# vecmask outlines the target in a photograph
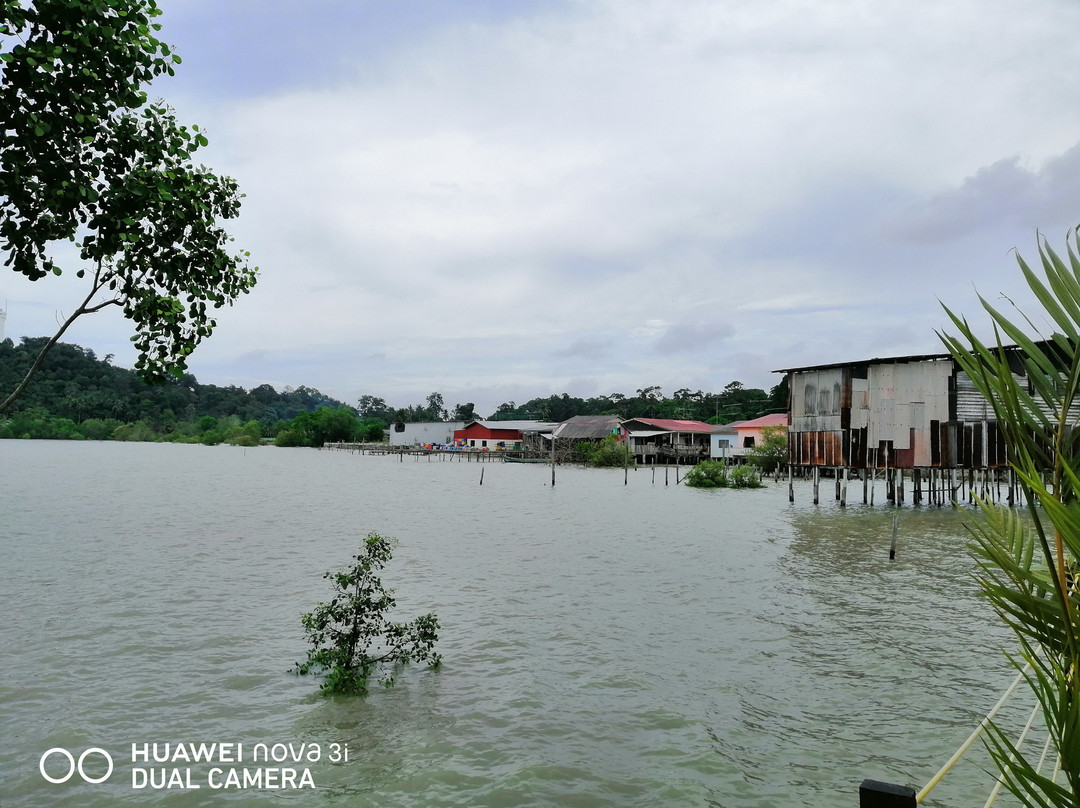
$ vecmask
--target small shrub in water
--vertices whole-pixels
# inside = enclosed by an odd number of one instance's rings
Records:
[[[687,486],[702,488],[758,488],[763,487],[755,467],[747,465],[729,467],[720,461],[702,461],[690,470],[685,476],[684,481]]]
[[[690,487],[709,488],[729,487],[731,485],[730,474],[726,465],[718,461],[703,461],[691,469],[684,478],[685,484]]]
[[[313,611],[302,616],[301,621],[312,647],[305,663],[296,665],[296,672],[300,675],[315,671],[326,675],[321,689],[328,693],[364,695],[368,690],[368,680],[377,670],[412,662],[426,662],[433,668],[441,665],[441,656],[433,651],[438,638],[439,622],[434,612],[423,615],[407,623],[391,623],[386,614],[396,606],[392,590],[386,589],[377,574],[391,558],[394,540],[370,532],[352,565],[337,572],[328,572],[323,576],[331,580],[335,594],[329,603],[319,603]],[[379,681],[386,686],[393,685],[393,677],[388,674]]]
[[[754,465],[740,465],[732,469],[730,476],[731,486],[735,488],[759,488],[763,487],[758,470]]]
[[[609,436],[601,441],[590,454],[587,461],[589,466],[598,467],[623,467],[634,463],[629,447],[619,442],[616,438]]]

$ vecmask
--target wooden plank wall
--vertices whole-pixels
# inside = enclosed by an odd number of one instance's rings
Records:
[[[867,428],[845,430],[789,433],[790,462],[795,465],[859,468],[915,468],[919,467],[979,469],[1005,467],[1008,463],[1003,436],[995,421],[982,421],[973,423],[931,420],[923,438],[929,446],[929,463],[916,463],[916,451],[911,448],[897,447],[892,440],[880,440],[871,445]],[[908,447],[917,441],[909,438]]]

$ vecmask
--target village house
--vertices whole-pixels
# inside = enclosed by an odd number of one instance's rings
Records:
[[[736,456],[745,456],[748,449],[761,445],[764,437],[765,430],[778,428],[786,430],[788,426],[788,416],[786,412],[769,414],[753,419],[729,423],[726,426],[735,430],[737,434],[736,443]]]
[[[454,432],[465,426],[463,421],[455,422],[420,422],[414,423],[396,422],[391,424],[389,430],[389,442],[391,446],[447,446],[452,445]]]
[[[790,466],[808,468],[816,478],[821,467],[834,467],[837,484],[853,470],[865,481],[883,471],[889,499],[900,503],[905,497],[905,479],[910,478],[913,505],[923,500],[924,490],[932,502],[946,503],[977,487],[980,495],[998,497],[1002,476],[996,471],[1009,465],[1004,441],[991,406],[949,353],[886,358],[786,369],[789,387],[790,424],[788,438]],[[1015,348],[1011,348],[1008,361],[1016,378],[1023,379],[1024,370]],[[1015,499],[1015,479],[1008,473],[1006,491],[1010,503]]]
[[[453,443],[456,448],[472,451],[527,451],[541,453],[546,445],[543,436],[549,437],[558,424],[553,423],[527,420],[513,421],[488,421],[476,420],[453,433]]]
[[[795,465],[864,468],[990,468],[1006,465],[1004,445],[988,403],[948,353],[869,360],[787,369],[790,396],[789,459]]]
[[[635,418],[623,422],[622,426],[626,433],[630,448],[636,463],[649,464],[670,462],[694,464],[710,456],[710,438],[715,426],[698,421],[667,419]]]
[[[711,460],[731,461],[738,456],[736,452],[738,447],[738,432],[729,425],[721,425],[713,428],[710,437],[710,449],[709,456]]]
[[[572,459],[574,446],[583,443],[599,443],[612,436],[620,441],[626,441],[626,431],[622,425],[622,419],[616,415],[582,415],[569,418],[558,425],[552,435],[556,442],[556,452],[560,459]]]

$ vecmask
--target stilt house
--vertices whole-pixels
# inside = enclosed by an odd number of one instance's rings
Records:
[[[1005,448],[991,407],[948,353],[867,360],[782,370],[789,382],[789,459],[792,464],[802,466],[827,466],[851,469],[988,469],[1007,465]]]
[[[667,462],[694,464],[710,456],[710,438],[715,426],[698,421],[644,418],[634,418],[623,422],[622,426],[628,436],[630,448],[637,463],[647,464]]]

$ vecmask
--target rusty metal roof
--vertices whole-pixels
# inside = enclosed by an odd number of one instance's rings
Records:
[[[818,365],[793,368],[778,369],[771,372],[778,373],[800,372],[830,369],[855,365],[882,364],[891,364],[926,361],[937,361],[951,359],[951,355],[947,353],[914,355],[896,357],[872,358],[852,361],[828,363]]]
[[[622,419],[613,415],[587,415],[585,416],[575,416],[561,423],[554,432],[555,438],[578,439],[602,439],[610,435],[620,426]]]
[[[700,421],[684,420],[641,418],[636,418],[623,422],[629,432],[633,430],[632,424],[641,424],[648,428],[657,429],[667,432],[700,433],[711,433],[715,426]]]

